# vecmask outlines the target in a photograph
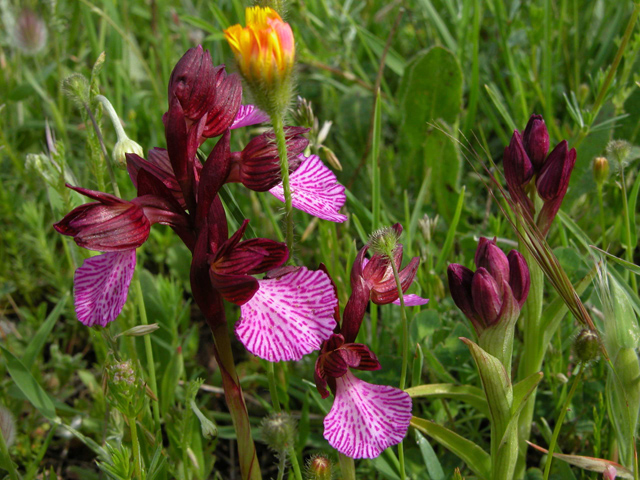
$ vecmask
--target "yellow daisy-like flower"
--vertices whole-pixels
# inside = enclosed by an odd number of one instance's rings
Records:
[[[276,82],[280,84],[287,81],[290,76],[294,64],[295,50],[294,38],[290,25],[282,20],[278,13],[269,7],[247,7],[245,15],[247,26],[243,27],[239,24],[232,26],[223,32],[238,62],[240,70],[247,81],[268,86]]]

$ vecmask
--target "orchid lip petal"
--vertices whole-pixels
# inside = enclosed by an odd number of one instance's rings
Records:
[[[248,104],[246,105],[241,105],[235,118],[230,128],[233,129],[264,123],[270,120],[270,116],[255,106],[255,105]]]
[[[126,302],[128,291],[136,265],[136,250],[131,250],[106,253],[86,259],[81,267],[76,270],[74,278],[74,296],[75,310],[79,321],[87,326],[99,325],[104,327],[110,322],[116,319]]]
[[[259,357],[272,362],[287,360],[299,360],[305,355],[319,349],[324,341],[331,336],[336,325],[334,314],[335,307],[338,301],[328,275],[321,271],[311,271],[302,267],[294,271],[277,278],[259,280],[259,289],[250,300],[241,306],[241,317],[236,326],[236,336],[250,352]]]
[[[346,221],[346,215],[338,213],[346,201],[345,187],[338,182],[334,173],[327,167],[323,163],[317,155],[311,155],[303,160],[297,170],[290,175],[290,181],[292,204],[295,208],[322,219],[339,223]],[[282,183],[269,190],[272,195],[284,202],[284,193]]]
[[[400,443],[406,435],[411,418],[412,402],[407,393],[394,387],[370,384],[355,377],[350,371],[336,380],[336,395],[333,406],[324,420],[324,436],[331,446],[343,454],[352,458],[377,458],[387,447]]]

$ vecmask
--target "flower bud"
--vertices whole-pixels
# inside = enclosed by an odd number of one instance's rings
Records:
[[[34,12],[25,7],[20,13],[18,18],[14,27],[14,41],[16,46],[26,55],[34,55],[41,51],[45,46],[47,41],[47,29],[43,20]]]
[[[533,167],[529,158],[524,148],[521,135],[518,131],[514,131],[509,146],[505,148],[503,160],[504,173],[509,192],[513,200],[529,210],[533,209],[532,203],[524,191],[524,187],[531,179],[534,173]]]
[[[332,480],[332,462],[326,456],[319,454],[311,457],[307,462],[306,475],[307,480]]]
[[[500,289],[503,281],[509,281],[509,262],[506,255],[497,245],[496,240],[488,240],[487,238],[481,237],[479,241],[475,256],[476,268],[484,267],[495,280]]]
[[[597,334],[589,330],[583,329],[576,338],[574,344],[574,351],[579,360],[584,363],[594,360],[598,355],[600,347],[600,343]]]
[[[295,419],[285,412],[279,412],[271,415],[262,420],[261,431],[264,442],[274,451],[281,454],[293,448],[295,443],[296,429],[297,425]]]
[[[610,170],[609,160],[605,157],[598,157],[594,159],[593,166],[593,175],[596,183],[600,188],[605,183],[608,178]]]
[[[130,336],[134,337],[147,335],[159,329],[161,327],[156,323],[145,325],[138,325],[127,330],[117,335],[116,338],[120,336]]]
[[[549,155],[540,172],[536,181],[536,186],[538,193],[543,200],[547,201],[563,197],[567,190],[570,178],[576,159],[576,149],[568,150],[568,144],[566,140],[562,140]]]
[[[543,165],[549,149],[549,135],[544,121],[541,115],[532,115],[523,133],[523,146],[535,170],[539,170]]]
[[[175,96],[181,104],[185,117],[194,121],[199,120],[210,109],[215,97],[215,89],[216,73],[212,63],[210,53],[200,46],[189,49],[178,62],[171,73],[168,89],[169,101]]]
[[[393,256],[393,253],[397,247],[399,238],[401,231],[400,229],[392,227],[386,227],[378,230],[370,235],[369,242],[370,249],[375,255],[379,255],[389,257]]]
[[[499,284],[496,281],[486,269],[481,267],[474,274],[471,285],[474,309],[480,317],[485,321],[487,325],[491,325],[498,320],[502,306],[502,297]]]
[[[621,140],[613,140],[608,143],[606,150],[608,155],[612,157],[620,164],[625,164],[628,157],[631,152],[631,145],[627,141]]]
[[[141,157],[144,155],[143,148],[137,143],[129,138],[126,135],[122,138],[119,137],[114,147],[113,154],[113,160],[116,165],[124,170],[127,166],[126,153],[135,154]]]
[[[509,262],[509,273],[508,282],[511,288],[512,292],[520,307],[522,307],[526,300],[530,289],[530,274],[528,266],[523,256],[517,250],[512,250],[507,257]]]

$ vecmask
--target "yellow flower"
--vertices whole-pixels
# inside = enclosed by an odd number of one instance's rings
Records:
[[[224,34],[238,62],[240,70],[247,81],[251,83],[258,82],[259,85],[269,85],[275,82],[282,83],[289,79],[294,64],[295,50],[294,38],[290,25],[282,20],[278,13],[270,7],[257,7],[248,7],[245,14],[247,25],[244,29],[241,25],[237,24],[225,30]]]

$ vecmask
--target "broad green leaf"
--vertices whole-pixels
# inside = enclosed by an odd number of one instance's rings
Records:
[[[489,454],[476,444],[446,428],[433,422],[413,416],[411,422],[411,426],[432,438],[463,460],[472,471],[479,477],[485,480],[489,480],[491,469],[491,459]]]
[[[22,363],[26,366],[31,366],[42,349],[67,302],[69,296],[67,292],[59,301],[42,324],[34,336],[29,342],[21,358]]]
[[[434,122],[440,119],[450,125],[454,124],[461,109],[463,76],[456,56],[448,50],[442,47],[433,47],[425,51],[419,52],[406,69],[398,94],[402,119],[401,131],[406,142],[413,147],[420,147],[424,141],[428,122]]]
[[[524,404],[542,379],[543,377],[542,371],[531,375],[525,378],[513,386],[513,404],[516,409],[520,409],[522,403]]]
[[[4,347],[0,345],[1,349],[6,361],[8,371],[13,380],[26,397],[39,412],[48,419],[52,421],[56,421],[56,413],[54,405],[52,401],[30,372],[21,361]]]
[[[404,390],[413,398],[419,398],[423,397],[434,398],[444,398],[462,401],[474,407],[488,417],[489,415],[489,409],[484,392],[479,388],[467,385],[439,384],[432,384],[428,385],[421,385]]]
[[[417,430],[415,430],[415,436],[428,472],[432,480],[445,480],[445,475],[441,465],[433,449],[425,437]]]

